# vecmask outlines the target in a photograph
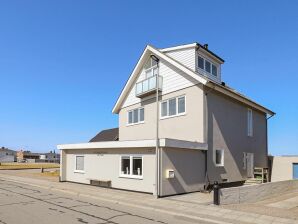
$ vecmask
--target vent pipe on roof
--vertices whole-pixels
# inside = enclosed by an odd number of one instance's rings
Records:
[[[203,47],[206,49],[208,49],[208,44],[204,44]]]

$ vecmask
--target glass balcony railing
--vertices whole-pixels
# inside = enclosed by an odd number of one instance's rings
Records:
[[[136,96],[138,97],[142,97],[150,94],[156,91],[157,89],[157,76],[155,75],[156,76],[152,76],[137,83],[136,84]],[[158,90],[161,91],[162,91],[162,81],[163,81],[161,76],[159,76],[159,86]]]

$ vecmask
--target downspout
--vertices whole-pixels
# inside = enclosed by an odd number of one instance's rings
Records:
[[[157,64],[156,86],[156,148],[155,153],[156,171],[155,190],[155,194],[156,198],[159,198],[160,192],[160,170],[159,145],[159,59],[154,55],[150,55],[151,59],[155,61]]]
[[[271,181],[272,165],[273,161],[272,159],[269,165],[269,161],[268,148],[268,120],[274,116],[276,114],[274,113],[267,118],[266,119],[266,145],[267,161],[267,165],[269,169],[269,174],[268,181],[271,182]],[[270,168],[269,166],[270,164]]]

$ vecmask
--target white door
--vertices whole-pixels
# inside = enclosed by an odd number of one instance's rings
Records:
[[[247,169],[247,177],[249,178],[253,178],[254,176],[254,154],[252,153],[246,153]]]

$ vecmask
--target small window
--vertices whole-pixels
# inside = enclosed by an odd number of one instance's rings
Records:
[[[211,63],[209,61],[205,61],[205,68],[206,72],[211,73]]]
[[[125,175],[129,175],[130,173],[130,157],[126,156],[123,156],[121,159],[121,174]]]
[[[161,103],[161,117],[164,117],[168,115],[168,110],[167,112],[168,105],[168,101],[165,101]]]
[[[74,167],[76,167],[75,171],[84,171],[84,156],[76,156],[76,166]]]
[[[185,111],[185,96],[181,97],[179,97],[178,100],[178,114],[186,112]]]
[[[215,165],[218,166],[224,166],[224,150],[220,149],[221,150],[215,150]]]
[[[142,157],[133,157],[133,175],[136,175],[141,176],[142,174]]]
[[[144,121],[144,108],[139,108],[137,109],[133,109],[135,110],[128,111],[128,124],[132,124],[143,123]]]
[[[175,116],[184,114],[186,110],[185,109],[185,96],[181,96],[183,97],[178,97],[163,101],[162,103],[161,101],[161,112],[160,114],[162,118]]]
[[[204,59],[202,57],[198,56],[198,67],[202,69],[204,69]]]
[[[172,99],[170,99],[169,102],[169,116],[177,115],[176,114],[176,98]]]
[[[253,113],[251,109],[248,109],[247,112],[247,135],[250,137],[254,136],[253,135],[253,116],[252,112]]]
[[[138,178],[142,178],[143,172],[143,157],[141,156],[134,156],[129,155],[125,156],[121,156],[121,166],[120,177]]]
[[[142,109],[139,109],[139,120],[140,122],[144,121],[144,108],[140,108]]]
[[[216,66],[212,64],[212,74],[215,76],[217,76],[217,67]]]

